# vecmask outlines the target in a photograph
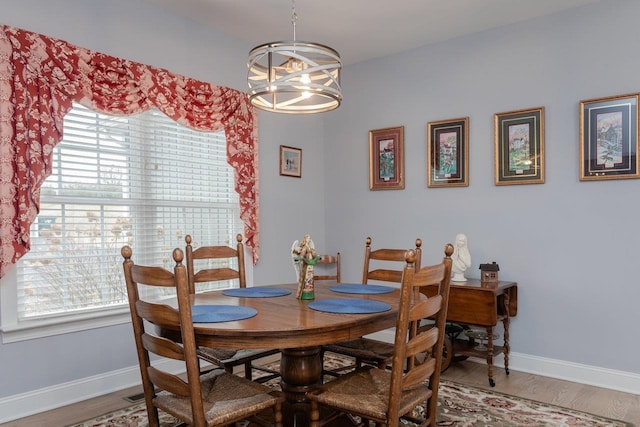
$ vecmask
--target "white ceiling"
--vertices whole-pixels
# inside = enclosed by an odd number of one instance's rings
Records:
[[[344,64],[350,64],[485,30],[519,22],[596,2],[601,0],[295,0],[297,18],[295,40],[320,43],[330,46],[340,53]],[[172,12],[210,26],[218,31],[250,43],[252,47],[268,42],[293,39],[292,12],[292,0],[144,0]]]

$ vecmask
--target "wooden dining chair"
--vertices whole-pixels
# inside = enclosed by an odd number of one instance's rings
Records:
[[[237,244],[235,249],[228,246],[201,246],[195,249],[192,245],[193,240],[191,235],[185,235],[187,274],[190,294],[195,294],[199,283],[226,281],[237,281],[239,288],[246,288],[243,239],[241,234],[236,235]],[[233,372],[235,366],[244,366],[244,374],[247,379],[253,379],[253,369],[259,370],[268,374],[257,379],[258,382],[265,382],[279,376],[279,371],[255,364],[254,361],[279,353],[279,349],[228,349],[204,347],[200,346],[197,351],[201,359],[224,369],[228,372]],[[196,269],[196,261],[206,262],[206,267]],[[234,263],[238,268],[233,268]]]
[[[449,243],[445,249],[445,257],[441,263],[415,271],[416,253],[412,250],[407,252],[401,287],[401,295],[395,336],[391,370],[367,365],[350,372],[324,384],[306,395],[311,404],[311,427],[319,427],[344,414],[361,417],[365,426],[372,420],[377,425],[398,426],[400,418],[405,418],[421,426],[435,426],[438,393],[449,292],[453,247]],[[433,286],[438,287],[438,293],[429,299],[420,290]],[[428,328],[419,328],[419,321],[424,318],[435,319],[435,324]],[[412,411],[420,404],[424,404],[424,416],[417,417]],[[334,409],[333,415],[327,415],[327,410],[320,421],[320,407]]]
[[[133,264],[131,247],[125,246],[120,250],[124,260],[123,265],[133,328],[150,426],[159,426],[158,409],[169,413],[188,425],[200,427],[232,424],[239,421],[253,419],[261,412],[271,408],[276,426],[282,426],[282,406],[283,398],[280,393],[266,386],[226,372],[221,369],[213,370],[201,376],[195,339],[186,269],[183,263],[183,253],[181,249],[173,250],[173,258],[176,263],[173,274],[161,267],[142,266]],[[176,292],[177,308],[166,304],[161,300],[152,301],[141,297],[140,284],[147,290],[151,288],[172,289]],[[163,359],[183,362],[187,374],[182,377],[164,370],[163,366],[176,366],[171,364],[150,364],[151,354]],[[175,336],[170,338],[157,335],[155,326],[177,330]]]
[[[316,271],[314,268],[314,272],[319,273],[314,275],[314,280],[317,281],[334,281],[341,284],[341,277],[340,252],[337,252],[335,256],[325,254],[321,255],[315,266],[318,270]]]
[[[406,249],[388,249],[384,248],[372,250],[371,246],[372,242],[371,237],[366,237],[362,283],[366,285],[371,281],[395,283],[399,284],[402,280]],[[373,365],[382,368],[390,363],[394,352],[394,346],[390,343],[370,338],[362,337],[354,339],[346,340],[322,346],[323,355],[327,351],[356,359],[353,367],[359,367],[364,363]],[[415,260],[413,264],[416,271],[420,269],[422,240],[418,237],[415,242],[414,254]],[[330,375],[338,375],[351,367],[347,366],[338,369],[324,371]]]

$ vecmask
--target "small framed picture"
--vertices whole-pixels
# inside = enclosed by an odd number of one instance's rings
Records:
[[[302,174],[301,170],[302,166],[302,149],[281,145],[280,146],[280,159],[279,164],[281,176],[287,176],[301,178]]]
[[[545,180],[545,167],[544,134],[545,130],[544,121],[544,107],[535,108],[495,114],[494,119],[495,173],[495,185],[528,184],[543,184]]]
[[[387,128],[374,130],[369,131],[369,149],[370,153],[369,182],[369,190],[404,189],[404,126]]]
[[[427,187],[449,187],[468,186],[468,129],[469,117],[455,119],[429,122],[427,126]]]
[[[639,94],[624,95],[580,101],[580,181],[639,178],[640,176],[637,153],[639,149],[638,118],[638,108]]]

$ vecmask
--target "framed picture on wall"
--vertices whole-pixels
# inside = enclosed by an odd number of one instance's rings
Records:
[[[427,124],[427,187],[447,187],[468,186],[468,129],[469,117],[431,122]]]
[[[280,156],[279,167],[281,176],[287,176],[301,178],[302,174],[301,170],[302,166],[302,149],[288,146],[280,145]]]
[[[580,101],[580,181],[597,180],[639,178],[640,174],[638,163],[639,138],[638,129],[638,108],[639,94],[624,95]]]
[[[542,184],[545,180],[545,142],[544,107],[535,108],[495,114],[494,119],[495,178],[495,185],[530,184]]]
[[[369,131],[369,146],[370,156],[369,179],[369,190],[404,189],[404,126],[395,127],[373,130]]]

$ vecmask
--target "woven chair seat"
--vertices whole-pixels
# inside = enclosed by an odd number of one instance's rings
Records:
[[[309,399],[344,412],[375,420],[385,420],[387,416],[391,371],[368,366],[364,366],[327,383],[308,395]],[[409,413],[417,406],[425,403],[432,393],[425,383],[401,393],[400,402],[400,414]]]
[[[231,362],[242,363],[246,360],[252,360],[258,357],[263,357],[274,354],[276,354],[280,351],[276,349],[270,350],[262,350],[258,349],[254,350],[243,349],[239,350],[215,348],[203,347],[198,347],[198,354],[202,359],[218,365],[223,365]]]
[[[202,347],[198,347],[197,351],[199,358],[206,361],[223,368],[228,372],[232,373],[234,367],[245,364],[245,375],[247,375],[247,369],[253,369],[270,374],[269,375],[260,377],[256,382],[263,383],[280,376],[280,371],[263,366],[251,364],[253,360],[279,353],[278,349],[265,350],[259,349],[239,349],[241,350]],[[251,375],[246,378],[252,378]]]
[[[251,382],[232,374],[219,370],[215,370],[201,376],[201,386],[203,398],[205,416],[208,426],[229,424],[243,419],[264,409],[270,408],[278,401],[283,400],[279,392],[261,384]],[[191,425],[193,422],[190,398],[162,392],[154,400],[154,405]]]
[[[376,340],[365,338],[358,338],[356,339],[346,340],[336,343],[323,346],[324,351],[328,351],[356,358],[364,363],[374,364],[378,367],[383,367],[390,362],[393,356],[394,348],[393,344]]]
[[[224,360],[228,360],[234,357],[238,352],[237,350],[229,349],[222,349],[202,347],[198,347],[198,356],[203,359],[207,361],[212,363],[219,364]]]

